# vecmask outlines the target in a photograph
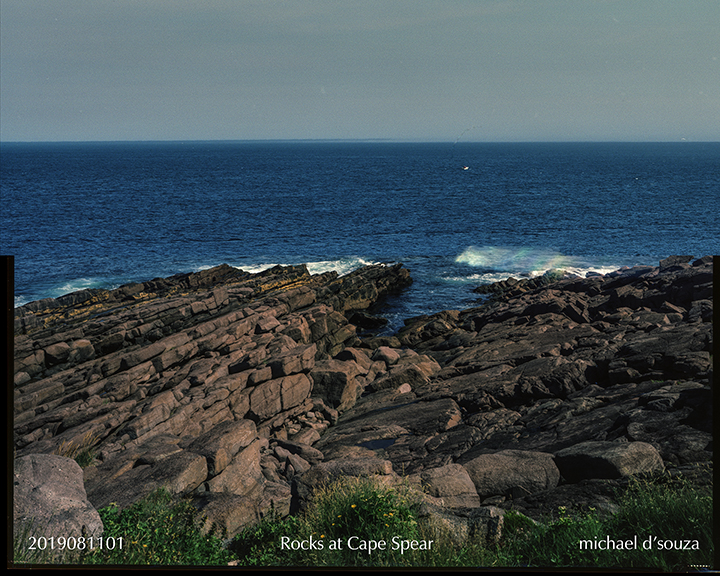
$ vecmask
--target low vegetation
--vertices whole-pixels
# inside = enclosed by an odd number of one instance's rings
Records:
[[[62,442],[55,452],[58,455],[70,458],[76,461],[81,468],[86,468],[95,460],[95,454],[94,445],[98,442],[99,438],[91,432],[87,432],[80,443],[68,442]]]
[[[152,565],[226,565],[232,558],[221,537],[214,529],[204,534],[202,518],[188,499],[173,504],[173,497],[166,491],[160,489],[144,500],[120,512],[114,505],[99,511],[105,530],[104,536],[123,540],[122,550],[117,546],[112,549],[96,549],[85,557],[82,563],[89,564]]]
[[[585,513],[571,515],[561,507],[558,518],[538,523],[513,511],[506,512],[501,540],[496,544],[475,540],[458,547],[451,535],[432,530],[419,515],[420,494],[408,487],[388,487],[369,479],[345,478],[318,491],[304,513],[282,519],[273,513],[228,542],[215,530],[205,533],[203,520],[189,501],[174,502],[168,492],[160,491],[121,512],[114,505],[100,511],[105,528],[104,538],[123,539],[122,549],[88,551],[61,558],[24,557],[16,546],[16,562],[142,565],[180,565],[213,566],[233,564],[242,566],[443,567],[546,567],[653,568],[659,571],[681,571],[713,565],[712,512],[712,488],[698,488],[681,479],[661,476],[646,480],[634,479],[619,498],[619,513],[604,516],[591,509]]]
[[[224,541],[214,530],[204,534],[202,519],[189,500],[175,502],[171,494],[164,490],[158,490],[143,500],[121,511],[114,504],[98,511],[104,526],[103,539],[74,538],[71,546],[64,542],[61,549],[57,538],[53,540],[52,551],[48,539],[43,539],[42,545],[27,546],[30,538],[34,543],[42,532],[35,526],[15,527],[14,560],[16,564],[160,565],[193,565],[200,566],[225,565],[233,558]]]
[[[251,566],[414,566],[417,558],[403,549],[402,541],[424,541],[417,518],[418,494],[407,487],[395,488],[385,487],[370,479],[356,478],[345,478],[316,492],[312,503],[303,515],[282,521],[274,517],[267,518],[259,524],[244,531],[231,545],[241,564]]]
[[[652,568],[662,571],[682,571],[711,567],[714,561],[712,523],[712,490],[696,489],[684,480],[660,476],[650,480],[633,480],[619,499],[619,513],[602,518],[593,510],[571,518],[562,508],[558,519],[534,525],[518,514],[506,514],[504,544],[497,550],[502,566],[544,566],[630,568]]]

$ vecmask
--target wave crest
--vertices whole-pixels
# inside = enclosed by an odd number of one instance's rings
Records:
[[[329,260],[304,262],[294,262],[291,264],[305,264],[312,275],[321,274],[330,271],[335,271],[341,276],[348,274],[353,271],[364,266],[375,264],[375,262],[358,257],[348,257],[335,260]],[[233,266],[249,273],[258,273],[280,264],[276,262],[274,263],[266,263],[238,264]],[[290,264],[282,263],[283,267]]]
[[[490,271],[497,271],[523,273],[542,273],[550,269],[559,269],[577,265],[576,259],[550,250],[538,248],[508,247],[495,247],[491,246],[479,247],[471,246],[456,257],[455,262]]]
[[[617,270],[620,266],[588,262],[578,257],[570,256],[548,249],[524,247],[500,247],[488,246],[480,247],[470,246],[455,258],[455,264],[462,264],[479,269],[474,275],[476,279],[492,282],[505,279],[511,275],[518,275],[530,277],[541,275],[550,270],[561,270],[579,276],[584,276],[589,272],[604,274]]]

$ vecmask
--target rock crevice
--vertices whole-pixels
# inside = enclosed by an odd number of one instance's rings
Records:
[[[315,487],[341,475],[373,476],[390,483],[406,479],[425,487],[428,505],[444,523],[496,521],[503,508],[528,509],[528,502],[542,494],[550,504],[560,492],[571,501],[573,485],[584,494],[577,504],[594,503],[586,482],[613,482],[632,475],[712,461],[712,257],[666,259],[657,267],[637,267],[582,279],[557,273],[534,281],[506,281],[482,291],[492,295],[479,307],[408,319],[395,337],[375,337],[357,325],[381,326],[367,310],[412,282],[408,271],[399,264],[367,266],[343,277],[333,273],[310,275],[304,266],[278,267],[252,275],[227,266],[124,286],[112,291],[91,290],[28,304],[16,311],[14,439],[16,467],[28,459],[87,450],[95,459],[83,472],[87,498],[96,510],[113,502],[126,507],[161,486],[178,495],[191,495],[199,508],[233,534],[274,508],[284,515],[305,506]],[[597,488],[597,501],[607,497]]]

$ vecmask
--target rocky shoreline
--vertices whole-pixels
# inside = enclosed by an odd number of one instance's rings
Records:
[[[662,471],[685,474],[700,483],[712,483],[713,257],[664,259],[657,267],[639,267],[583,278],[554,275],[543,280],[506,281],[483,291],[493,296],[476,308],[409,319],[395,336],[374,336],[371,330],[383,322],[371,312],[387,295],[399,292],[413,281],[401,264],[367,266],[340,278],[335,272],[311,276],[305,266],[279,267],[254,275],[227,266],[124,286],[113,291],[89,290],[27,304],[15,311],[14,436],[16,525],[29,517],[49,521],[57,531],[97,534],[103,529],[96,511],[112,502],[124,508],[162,486],[178,495],[191,495],[197,508],[232,536],[273,509],[287,515],[305,506],[317,485],[340,476],[376,476],[386,482],[408,481],[426,489],[426,511],[461,534],[497,530],[504,510],[512,508],[537,518],[558,508],[614,510],[612,490],[634,475]],[[90,446],[94,460],[83,469],[62,454]]]

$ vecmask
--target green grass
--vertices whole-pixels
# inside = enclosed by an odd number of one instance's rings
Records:
[[[713,565],[712,502],[712,491],[695,489],[683,480],[657,476],[653,481],[634,479],[619,500],[620,512],[602,519],[594,510],[571,517],[561,508],[559,518],[533,526],[526,518],[511,512],[505,517],[505,535],[498,551],[500,566],[562,567],[653,568],[663,572],[688,570],[694,567]],[[690,549],[676,549],[687,545]]]
[[[409,490],[397,492],[380,486],[368,480],[346,480],[322,490],[304,516],[281,520],[275,517],[266,519],[235,539],[233,549],[241,565],[258,566],[491,567],[506,568],[533,567],[652,568],[667,572],[713,565],[712,514],[712,491],[694,488],[683,480],[663,476],[647,480],[634,479],[619,499],[620,513],[603,517],[594,510],[570,516],[564,508],[559,509],[559,518],[536,522],[514,511],[506,512],[501,540],[496,545],[475,539],[459,547],[451,535],[433,530],[417,516],[417,499]],[[397,539],[432,543],[427,549],[399,551],[392,548]],[[352,543],[358,548],[361,541],[387,542],[385,549],[372,551],[348,549],[350,536],[356,536]],[[314,549],[289,549],[287,543],[309,546],[312,538]],[[676,550],[677,544],[688,545],[690,550]],[[642,545],[649,542],[647,551]]]
[[[231,558],[221,536],[213,530],[203,535],[201,516],[188,500],[174,502],[172,497],[166,490],[158,490],[142,501],[121,511],[115,506],[110,506],[99,511],[105,530],[103,536],[106,540],[114,537],[115,546],[112,550],[96,548],[84,556],[82,564],[131,565],[195,565],[204,566],[227,565]],[[122,548],[117,544],[122,540]]]
[[[417,519],[418,494],[406,487],[387,488],[370,479],[356,478],[344,478],[315,492],[312,504],[302,516],[281,521],[271,516],[256,526],[248,529],[235,540],[231,547],[240,556],[240,564],[251,566],[395,566],[412,565],[404,552],[402,540],[422,540]]]
[[[44,557],[23,558],[16,544],[16,562],[89,564],[221,566],[233,562],[241,566],[275,567],[489,567],[504,568],[535,567],[650,568],[668,572],[712,565],[714,549],[712,534],[712,488],[695,488],[685,481],[664,475],[645,480],[634,479],[619,497],[619,513],[603,516],[593,510],[571,515],[561,507],[558,518],[537,522],[510,510],[505,515],[502,539],[492,544],[476,538],[459,546],[452,530],[433,528],[420,513],[421,494],[407,485],[388,487],[372,479],[344,478],[317,491],[304,513],[282,518],[273,512],[227,543],[215,530],[205,535],[201,529],[205,521],[188,500],[176,501],[163,490],[120,512],[114,505],[99,511],[105,527],[103,538],[123,542],[122,549],[96,549],[60,559]],[[638,548],[604,550],[596,543],[633,541],[637,538]],[[658,549],[658,542],[690,544],[692,550]],[[646,551],[642,545],[653,536],[652,546]],[[414,550],[408,543],[417,542]]]
[[[75,564],[80,561],[80,556],[76,551],[67,549],[56,549],[53,542],[52,546],[48,544],[47,538],[43,538],[47,532],[46,527],[37,524],[33,519],[13,527],[13,563],[20,565]]]

